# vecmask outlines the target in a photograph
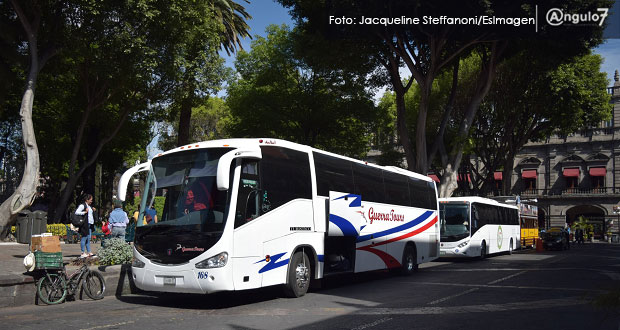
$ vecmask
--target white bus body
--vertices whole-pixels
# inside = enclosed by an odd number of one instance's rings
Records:
[[[119,198],[124,197],[130,177],[139,171],[148,171],[134,243],[133,277],[138,288],[150,291],[201,293],[249,289],[284,284],[290,297],[304,295],[310,280],[336,273],[368,271],[389,268],[401,268],[407,273],[414,271],[418,264],[434,260],[439,253],[438,205],[435,184],[428,177],[401,169],[377,166],[290,142],[273,139],[232,139],[202,142],[170,150],[125,172],[119,184]],[[148,207],[154,203],[154,196],[164,196],[163,213],[157,215],[159,221],[144,225]]]
[[[519,246],[520,234],[518,207],[500,203],[494,200],[478,197],[457,197],[453,198],[439,198],[440,218],[440,231],[441,235],[440,252],[441,257],[484,257],[489,254],[508,252]]]

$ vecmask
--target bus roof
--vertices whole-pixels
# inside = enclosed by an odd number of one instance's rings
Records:
[[[438,199],[439,203],[452,203],[473,202],[487,204],[492,205],[496,205],[504,207],[518,209],[518,207],[514,205],[507,204],[498,202],[498,201],[492,199],[475,196],[465,196],[461,197],[440,198]]]
[[[280,139],[266,138],[238,138],[234,139],[229,139],[213,140],[193,143],[166,151],[155,156],[153,159],[161,156],[188,150],[206,148],[218,148],[227,147],[236,149],[239,148],[246,148],[255,149],[261,146],[278,146],[300,151],[309,153],[316,152],[362,164],[375,167],[384,170],[405,175],[429,182],[433,182],[432,179],[424,175],[399,168],[391,166],[382,166],[333,153],[308,146]]]

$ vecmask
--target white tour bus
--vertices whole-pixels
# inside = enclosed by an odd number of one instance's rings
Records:
[[[454,198],[439,198],[440,222],[440,257],[484,257],[489,254],[504,252],[512,253],[513,249],[517,247],[520,241],[520,231],[518,207],[500,203],[494,200],[478,197],[458,197]]]
[[[129,179],[137,172],[148,171],[135,234],[132,274],[138,288],[151,291],[202,293],[249,289],[282,284],[288,296],[296,297],[306,294],[310,280],[337,273],[353,273],[382,269],[400,269],[406,274],[416,271],[418,264],[437,259],[439,252],[438,206],[435,183],[426,176],[393,167],[382,167],[315,149],[311,147],[274,139],[231,139],[196,143],[170,150],[128,170],[121,177],[118,194],[121,199],[125,196]],[[163,196],[165,203],[157,221],[146,222],[145,216],[156,196]]]

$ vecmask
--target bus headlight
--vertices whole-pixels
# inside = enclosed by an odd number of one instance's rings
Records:
[[[140,268],[144,268],[145,267],[145,263],[141,261],[134,257],[132,260],[132,267]]]
[[[465,242],[459,244],[458,247],[458,248],[462,248],[468,245],[469,241],[465,241]]]
[[[219,254],[202,261],[196,264],[195,263],[195,267],[199,269],[214,268],[219,268],[223,267],[227,264],[228,256],[227,252],[223,252]]]

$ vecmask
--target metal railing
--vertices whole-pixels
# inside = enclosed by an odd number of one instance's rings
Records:
[[[527,189],[523,190],[513,189],[511,193],[525,197],[550,196],[564,196],[587,195],[601,195],[620,194],[620,188],[605,187],[601,188],[575,188],[553,189],[548,188],[546,189]],[[494,190],[485,194],[489,197],[502,195],[499,190]]]

